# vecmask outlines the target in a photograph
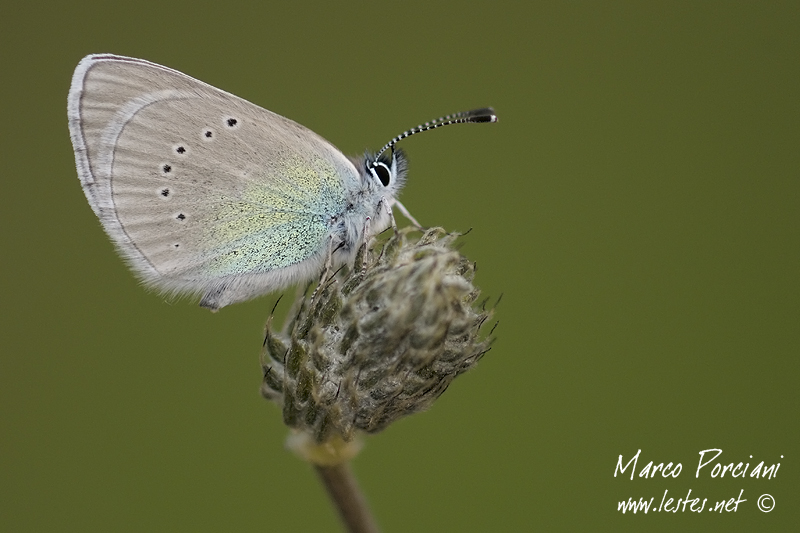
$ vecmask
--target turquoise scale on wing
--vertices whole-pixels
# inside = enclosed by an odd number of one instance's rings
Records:
[[[216,219],[205,233],[204,244],[211,253],[203,271],[220,276],[264,272],[297,264],[324,248],[330,217],[345,211],[346,201],[342,181],[331,164],[319,157],[309,161],[295,156],[284,162],[281,175],[253,179],[247,182],[239,198],[225,198],[215,207]]]

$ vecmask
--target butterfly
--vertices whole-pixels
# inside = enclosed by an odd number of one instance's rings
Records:
[[[397,199],[407,176],[407,159],[396,143],[409,135],[451,124],[498,121],[493,109],[485,108],[446,116],[413,128],[394,138],[378,152],[350,159],[322,137],[295,122],[175,70],[145,60],[107,54],[85,56],[75,69],[68,97],[68,120],[78,174],[88,202],[123,258],[145,285],[170,294],[201,295],[200,305],[213,310],[275,291],[318,275],[325,265],[351,261],[361,243],[394,224],[393,206],[418,225]]]

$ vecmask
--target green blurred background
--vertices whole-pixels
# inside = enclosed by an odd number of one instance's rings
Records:
[[[72,71],[84,54],[107,52],[135,56],[170,66],[300,122],[352,154],[375,148],[410,126],[446,113],[492,104],[500,117],[499,124],[450,128],[403,141],[412,165],[402,201],[422,223],[457,230],[473,229],[462,251],[480,265],[476,281],[487,295],[503,295],[497,345],[476,369],[456,381],[430,412],[405,419],[369,440],[354,466],[384,531],[793,531],[800,519],[798,351],[800,347],[800,6],[797,2],[719,3],[456,2],[330,3],[158,1],[5,4],[0,24],[2,113],[8,126],[0,130],[3,310],[0,373],[0,528],[4,531],[339,531],[340,525],[311,469],[282,448],[286,433],[278,409],[259,397],[261,332],[275,295],[210,313],[189,302],[168,302],[140,288],[103,233],[79,186],[67,129],[66,98]],[[745,494],[736,513],[620,514],[615,502],[630,497],[682,497],[688,492],[712,502]],[[721,462],[782,463],[775,480],[694,478],[700,449],[722,448]],[[641,461],[683,463],[678,479],[623,479],[612,476],[620,453],[628,460],[640,448]],[[765,515],[755,505],[762,492],[775,496],[775,510]]]

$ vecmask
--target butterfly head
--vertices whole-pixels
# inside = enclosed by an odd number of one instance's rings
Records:
[[[392,147],[391,153],[385,152],[377,156],[370,153],[365,154],[362,161],[364,179],[368,180],[374,189],[382,192],[382,195],[395,197],[405,184],[407,172],[407,160],[403,150]]]

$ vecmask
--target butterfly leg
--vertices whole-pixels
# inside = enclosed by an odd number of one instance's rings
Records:
[[[394,203],[398,208],[405,218],[409,220],[416,228],[421,230],[424,229],[421,225],[409,212],[401,202],[395,199]],[[391,208],[390,211],[391,213]]]
[[[385,198],[386,197],[381,197],[378,207],[377,215],[379,214],[382,206],[385,206],[390,219],[391,228],[395,234],[398,232],[398,227],[395,220],[392,207],[392,203]]]
[[[328,252],[326,261],[318,283],[311,295],[310,303],[312,306],[318,293],[327,280],[332,268],[333,262],[332,258],[335,251],[333,247],[333,241],[334,235],[329,235]]]
[[[363,249],[363,256],[361,270],[360,275],[363,280],[364,275],[365,277],[367,266],[368,240],[370,239],[369,234],[369,230],[371,222],[371,218],[369,216],[365,218],[363,234],[364,236],[364,242],[362,243]]]

